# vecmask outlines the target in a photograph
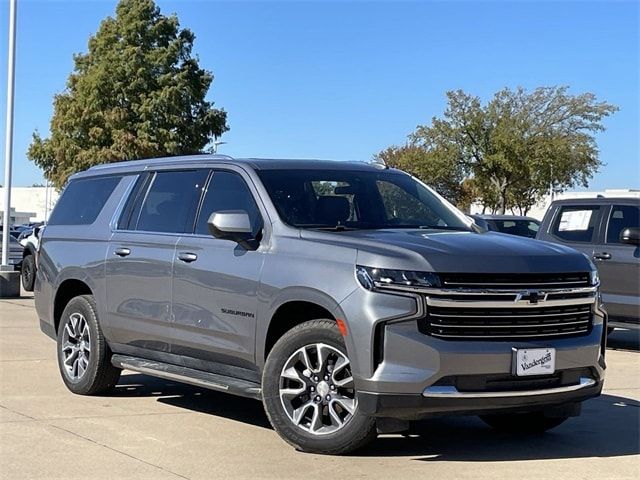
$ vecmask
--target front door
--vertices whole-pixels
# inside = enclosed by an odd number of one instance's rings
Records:
[[[207,370],[222,365],[229,367],[233,375],[242,376],[238,367],[251,370],[256,362],[254,358],[258,283],[264,259],[264,246],[256,241],[256,250],[248,249],[232,241],[217,239],[209,234],[207,221],[212,212],[233,210],[248,212],[254,229],[253,236],[260,240],[263,228],[262,216],[247,182],[240,173],[228,170],[215,170],[212,175],[203,199],[193,235],[182,235],[177,245],[173,273],[173,312],[175,329],[172,353],[198,358],[208,363]]]
[[[182,233],[192,230],[199,199],[209,172],[205,170],[185,170],[181,171],[160,171],[151,173],[132,194],[124,210],[128,217],[119,224],[110,241],[106,264],[107,315],[113,341],[119,351],[143,356],[147,350],[169,352],[172,334],[171,291],[172,287],[171,277],[177,243]]]
[[[594,246],[601,234],[601,223],[604,207],[599,205],[563,205],[559,206],[552,225],[549,231],[555,240],[580,251],[585,253],[590,259],[594,252]]]
[[[640,208],[636,205],[617,204],[612,206],[608,216],[605,240],[596,245],[593,256],[601,279],[603,300],[612,321],[622,317],[637,319],[640,314],[640,301],[637,296],[640,289],[640,246],[621,243],[619,239],[621,232],[627,228],[640,227]]]

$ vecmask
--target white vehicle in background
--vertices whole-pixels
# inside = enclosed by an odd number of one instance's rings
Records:
[[[39,239],[44,226],[43,224],[35,227],[31,230],[25,230],[18,239],[23,248],[21,268],[21,278],[23,288],[27,291],[33,291],[37,265],[37,255],[39,244]]]

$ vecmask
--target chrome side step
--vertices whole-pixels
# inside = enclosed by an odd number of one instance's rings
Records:
[[[225,392],[258,400],[262,400],[261,387],[258,383],[180,366],[129,356],[116,354],[112,356],[111,362],[114,366],[157,377],[193,385],[213,390]]]

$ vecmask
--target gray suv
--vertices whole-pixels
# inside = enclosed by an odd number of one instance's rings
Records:
[[[606,315],[601,306],[597,273],[590,259],[573,249],[525,238],[479,230],[469,219],[421,182],[403,172],[372,164],[323,161],[237,159],[205,155],[129,162],[94,167],[70,179],[42,235],[35,288],[35,303],[43,331],[56,340],[61,379],[73,393],[86,395],[102,393],[117,385],[122,368],[261,400],[274,429],[295,448],[309,452],[340,454],[362,446],[380,433],[408,431],[412,421],[439,415],[478,415],[495,429],[541,433],[580,413],[580,403],[601,393],[605,367]]]
[[[602,284],[602,297],[608,313],[610,331],[615,327],[640,329],[640,198],[600,198],[566,199],[553,202],[545,214],[543,221],[536,238],[565,245],[576,249],[593,259],[598,269]]]

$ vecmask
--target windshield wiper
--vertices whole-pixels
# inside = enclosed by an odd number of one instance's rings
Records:
[[[328,231],[339,231],[356,230],[356,228],[344,226],[345,225],[337,225],[333,226],[312,227],[310,227],[317,230]]]
[[[357,230],[357,228],[345,226],[340,224],[336,225],[316,224],[297,224],[296,227],[299,228],[318,230],[325,231],[338,231]]]
[[[424,229],[426,230],[431,229],[435,230],[438,229],[442,230],[461,231],[471,231],[471,229],[469,228],[453,226],[446,226],[428,225],[406,224],[400,224],[396,225],[385,225],[377,227],[379,229]]]

